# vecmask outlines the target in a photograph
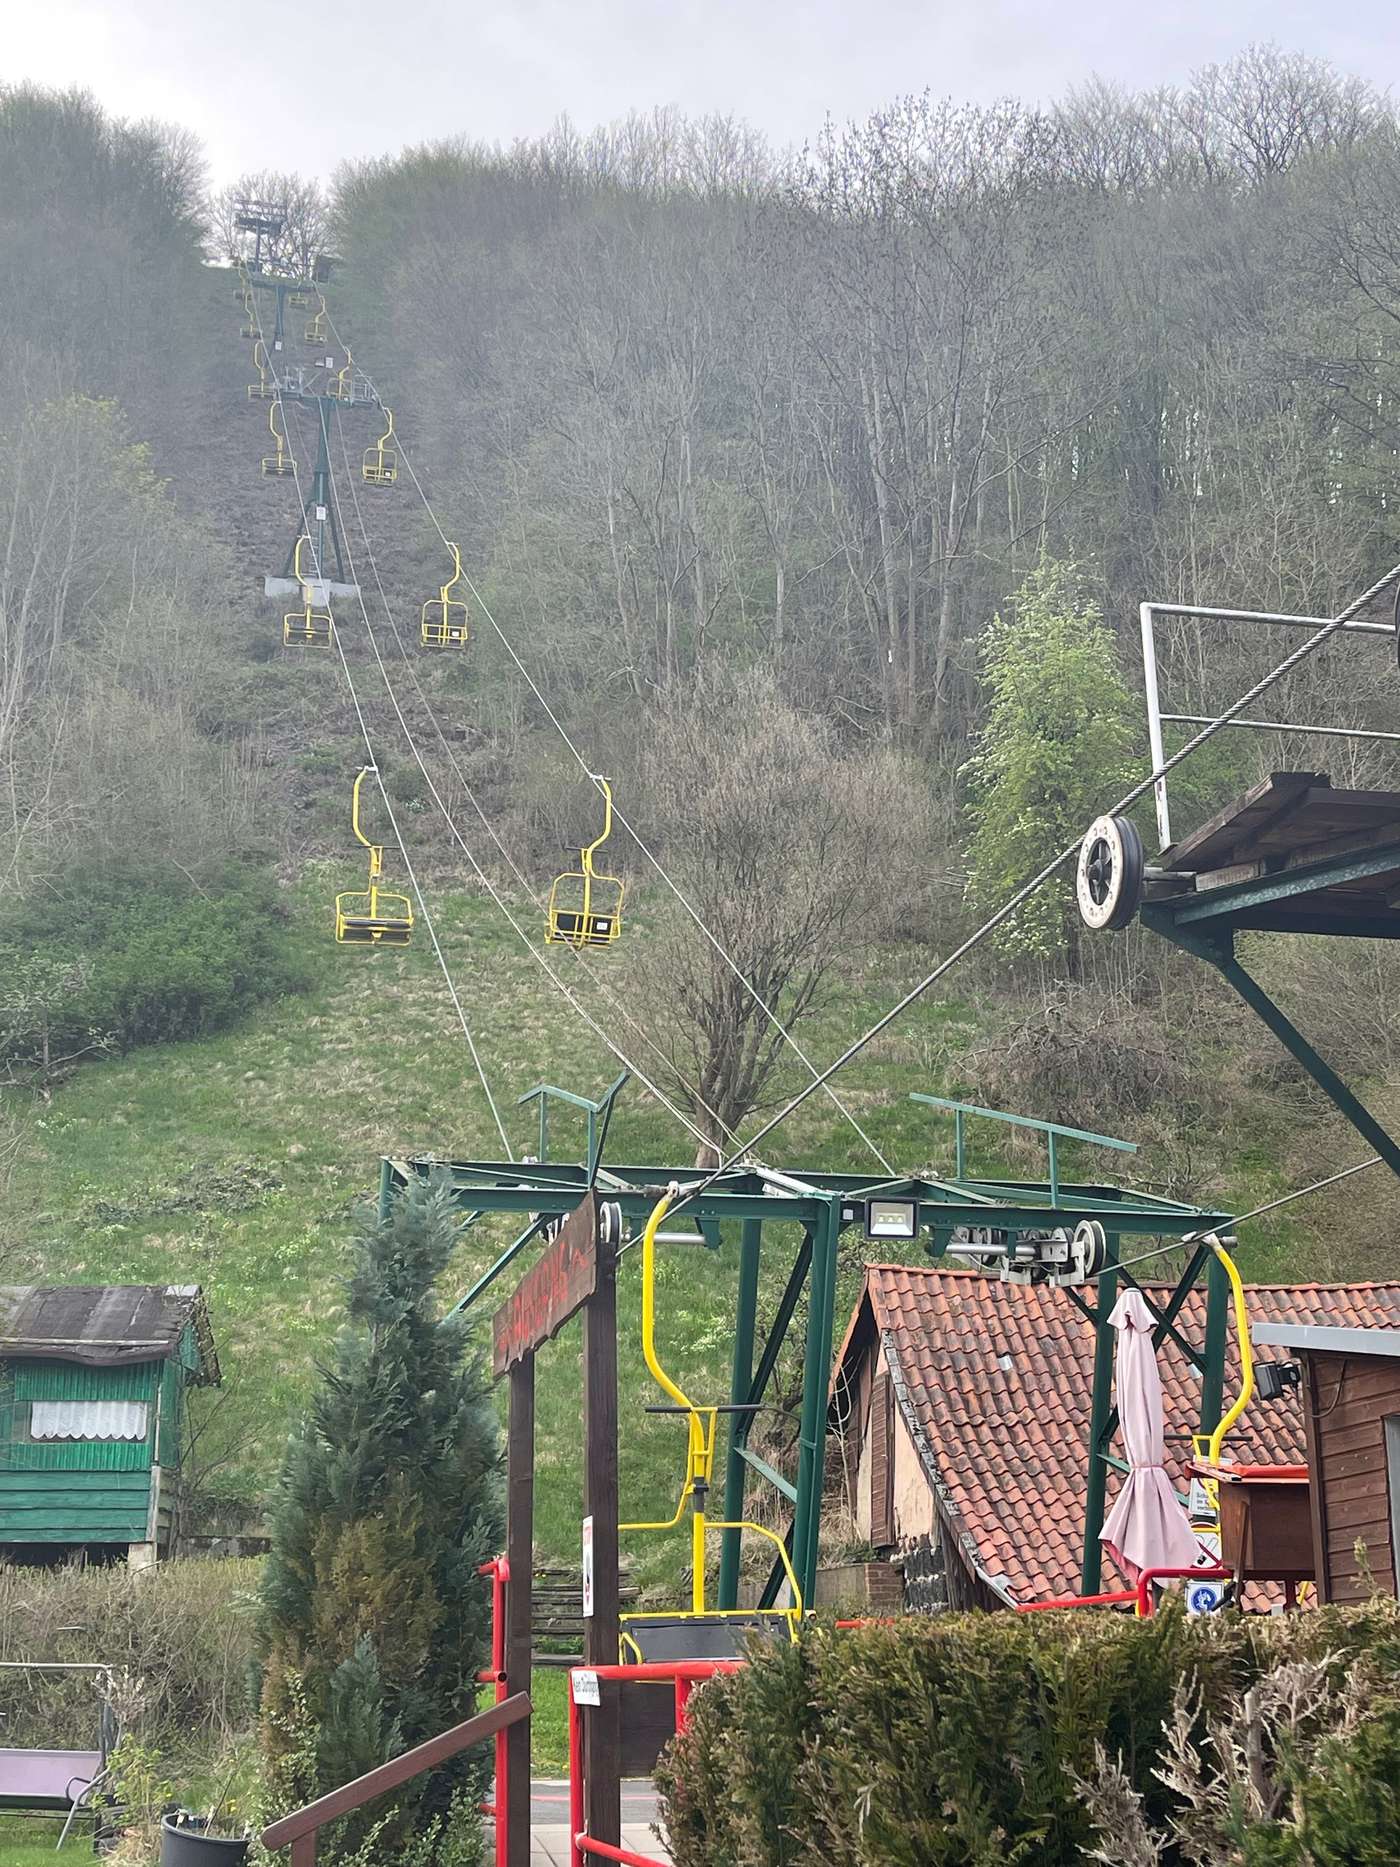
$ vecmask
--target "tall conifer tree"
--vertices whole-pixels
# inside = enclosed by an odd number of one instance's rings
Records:
[[[414,1185],[384,1223],[370,1222],[359,1237],[348,1292],[348,1323],[288,1448],[271,1515],[272,1543],[261,1594],[262,1724],[275,1796],[283,1806],[325,1792],[472,1715],[489,1641],[489,1597],[476,1568],[498,1548],[502,1531],[498,1436],[485,1368],[459,1321],[440,1322],[434,1284],[446,1265],[458,1229],[445,1187]],[[437,1861],[453,1796],[478,1786],[484,1762],[462,1760],[422,1777],[325,1836],[324,1858],[345,1860],[370,1839],[375,1863]],[[452,1859],[463,1859],[459,1832]]]

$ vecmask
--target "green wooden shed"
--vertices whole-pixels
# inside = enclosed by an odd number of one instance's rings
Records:
[[[220,1373],[207,1306],[198,1285],[51,1286],[0,1285],[0,1559],[45,1560],[82,1550],[106,1560],[124,1555],[132,1567],[144,1567],[169,1550],[187,1432],[187,1391],[193,1385],[218,1385]]]

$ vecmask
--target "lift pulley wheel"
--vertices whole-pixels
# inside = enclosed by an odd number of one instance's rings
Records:
[[[1142,901],[1145,861],[1142,841],[1136,826],[1126,817],[1104,815],[1091,825],[1081,845],[1076,876],[1076,895],[1079,914],[1085,925],[1095,930],[1119,930],[1129,925]]]
[[[1107,1239],[1104,1226],[1098,1220],[1083,1220],[1076,1226],[1071,1239],[1070,1259],[1074,1282],[1084,1282],[1098,1276],[1104,1268],[1107,1257]]]

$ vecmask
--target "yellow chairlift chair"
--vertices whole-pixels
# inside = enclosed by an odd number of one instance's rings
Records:
[[[392,410],[385,405],[381,405],[381,412],[387,420],[386,429],[374,445],[364,452],[362,463],[362,480],[369,485],[385,487],[396,483],[398,468],[398,453],[394,444],[394,422]]]
[[[557,876],[551,888],[547,910],[546,943],[565,943],[577,948],[609,945],[620,937],[625,886],[620,878],[595,871],[594,856],[611,835],[613,811],[611,788],[607,780],[596,773],[593,778],[605,801],[605,822],[600,836],[580,850],[580,868]]]
[[[304,533],[297,540],[294,562],[294,573],[300,582],[304,608],[284,614],[283,627],[284,646],[331,647],[335,641],[334,623],[329,609],[315,607],[313,588],[302,570],[302,550],[309,545],[309,538]]]
[[[341,893],[336,896],[335,938],[338,942],[402,947],[410,942],[414,916],[408,896],[379,888],[383,853],[382,846],[372,844],[361,829],[359,816],[361,784],[366,773],[377,773],[377,767],[367,765],[356,775],[352,795],[352,826],[356,839],[370,851],[368,887],[363,891]]]
[[[267,353],[260,338],[254,345],[253,356],[253,366],[259,370],[259,382],[247,386],[247,395],[249,399],[272,399],[275,393],[275,387],[270,377],[267,365]]]
[[[295,472],[296,464],[277,419],[278,405],[275,401],[270,404],[268,424],[276,446],[276,454],[263,457],[261,464],[262,475],[270,477],[284,477]]]
[[[319,296],[318,308],[306,325],[304,331],[304,341],[310,344],[323,344],[327,338],[327,312],[324,296]]]
[[[469,639],[468,607],[464,600],[452,597],[451,592],[461,579],[462,573],[460,550],[456,543],[448,543],[454,562],[453,575],[441,586],[438,598],[426,600],[421,609],[420,632],[422,645],[428,647],[465,646]]]
[[[688,1441],[685,1476],[676,1510],[669,1519],[619,1523],[619,1531],[668,1533],[683,1529],[688,1514],[691,1545],[691,1601],[688,1608],[630,1613],[621,1617],[620,1644],[625,1659],[640,1661],[731,1659],[742,1657],[746,1637],[756,1633],[796,1640],[805,1613],[801,1587],[783,1537],[771,1528],[749,1520],[710,1519],[706,1505],[713,1488],[717,1418],[725,1408],[694,1403],[662,1366],[656,1349],[656,1245],[671,1236],[658,1230],[679,1189],[673,1184],[654,1207],[642,1235],[642,1348],[647,1369],[672,1405],[653,1410],[678,1414],[687,1419]],[[747,1610],[710,1608],[706,1594],[706,1538],[714,1531],[761,1537],[775,1548],[788,1585],[789,1601],[785,1608]]]

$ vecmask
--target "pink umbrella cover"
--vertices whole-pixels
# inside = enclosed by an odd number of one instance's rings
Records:
[[[1116,1394],[1122,1438],[1130,1469],[1100,1532],[1100,1539],[1131,1583],[1147,1568],[1188,1567],[1204,1557],[1203,1550],[1164,1467],[1165,1433],[1162,1391],[1153,1338],[1154,1319],[1141,1292],[1130,1288],[1120,1296],[1108,1320],[1119,1332],[1116,1356]]]

